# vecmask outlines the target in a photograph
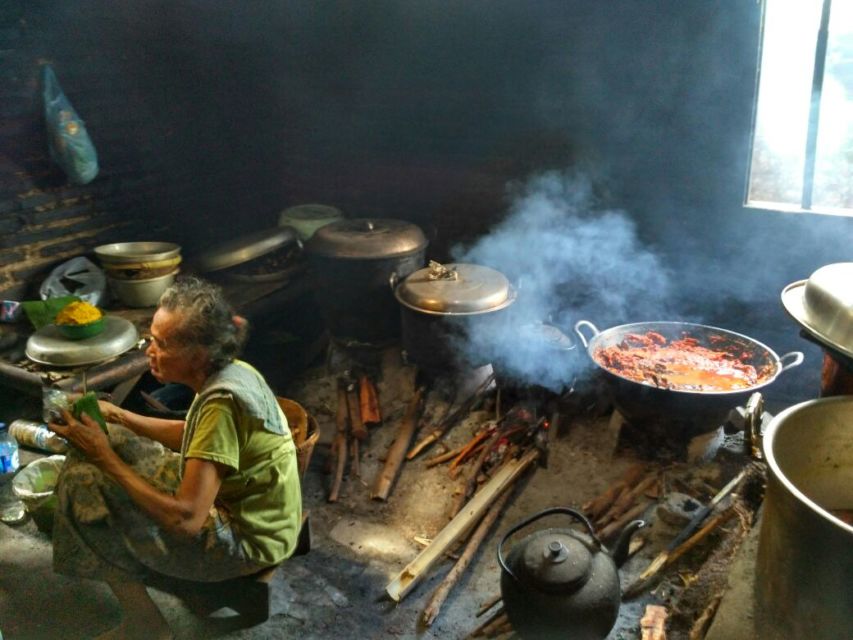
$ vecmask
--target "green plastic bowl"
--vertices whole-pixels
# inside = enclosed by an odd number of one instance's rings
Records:
[[[72,325],[60,324],[56,325],[62,335],[71,340],[79,340],[95,336],[101,333],[105,327],[104,316],[90,323],[79,325]]]

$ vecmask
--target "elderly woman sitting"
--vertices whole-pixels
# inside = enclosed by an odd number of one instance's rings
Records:
[[[151,373],[161,382],[182,382],[197,393],[184,421],[144,417],[103,401],[100,406],[110,428],[108,437],[88,415],[80,421],[63,412],[64,424],[51,423],[51,428],[75,445],[58,480],[59,503],[54,524],[54,568],[58,573],[107,581],[125,611],[121,626],[101,636],[105,638],[171,638],[169,627],[144,587],[142,580],[153,572],[195,581],[219,581],[254,573],[283,561],[294,552],[301,521],[301,497],[295,448],[284,416],[271,389],[256,370],[236,358],[245,337],[245,324],[237,321],[218,288],[197,279],[180,280],[164,293],[151,324],[152,339],[147,351]]]

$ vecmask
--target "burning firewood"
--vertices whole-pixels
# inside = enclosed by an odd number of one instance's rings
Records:
[[[465,416],[469,414],[476,406],[487,392],[494,381],[494,374],[490,374],[459,407],[440,421],[429,434],[412,447],[406,455],[406,459],[410,460],[415,457],[422,451],[440,439]]]

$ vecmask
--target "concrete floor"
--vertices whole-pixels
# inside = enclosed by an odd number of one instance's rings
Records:
[[[308,372],[288,389],[288,396],[301,401],[319,420],[322,435],[303,485],[304,502],[311,515],[313,547],[310,553],[287,562],[273,580],[272,616],[267,622],[249,629],[234,629],[227,618],[199,619],[182,602],[169,594],[151,592],[179,639],[220,638],[422,638],[464,638],[483,621],[475,616],[481,605],[499,594],[499,570],[494,551],[500,536],[516,522],[548,506],[577,506],[599,494],[636,460],[615,452],[618,433],[608,426],[608,418],[580,417],[562,422],[551,451],[549,465],[527,475],[476,558],[446,602],[436,622],[428,629],[421,628],[419,618],[432,592],[452,565],[449,560],[434,568],[427,579],[397,606],[384,598],[385,586],[422,550],[416,539],[433,537],[445,526],[455,484],[443,464],[428,469],[420,459],[406,464],[387,503],[370,500],[371,481],[382,466],[381,456],[393,439],[413,382],[409,371],[391,359],[384,363],[380,392],[385,418],[383,425],[373,430],[361,456],[361,477],[346,478],[339,503],[326,503],[328,447],[334,428],[334,377],[321,367]],[[50,539],[30,521],[16,527],[0,526],[0,629],[7,640],[88,638],[118,623],[119,607],[103,584],[68,579],[52,573]],[[639,639],[639,618],[651,596],[624,603],[609,640]],[[645,532],[650,544],[622,568],[623,584],[638,574],[673,533],[656,525]],[[452,447],[470,439],[473,427],[492,415],[480,410],[452,431],[447,444]],[[565,526],[557,520],[547,526]]]

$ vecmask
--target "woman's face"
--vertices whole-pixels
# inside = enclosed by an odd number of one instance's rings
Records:
[[[160,308],[154,314],[150,329],[152,338],[146,352],[151,373],[159,382],[178,382],[194,387],[197,381],[204,382],[206,366],[203,350],[198,347],[181,343],[178,338],[182,320],[181,313]]]

